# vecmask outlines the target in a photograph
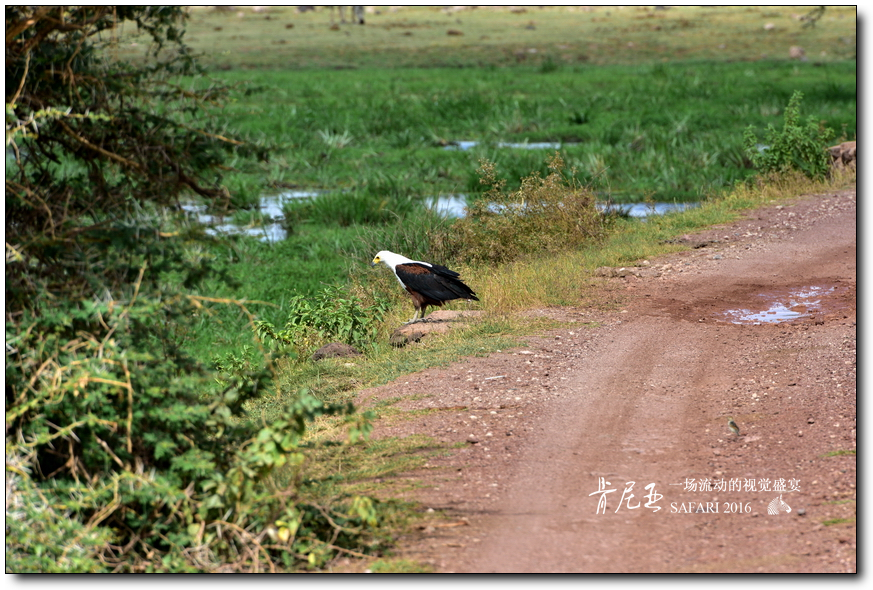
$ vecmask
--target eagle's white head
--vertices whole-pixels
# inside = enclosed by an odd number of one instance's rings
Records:
[[[384,263],[393,270],[399,264],[414,262],[416,262],[401,255],[385,250],[384,250],[377,253],[371,263],[371,267],[379,263]]]

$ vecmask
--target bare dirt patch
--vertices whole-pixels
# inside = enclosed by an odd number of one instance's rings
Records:
[[[602,279],[603,298],[622,301],[619,310],[564,308],[533,311],[569,322],[570,327],[529,339],[524,347],[417,373],[360,394],[359,403],[366,406],[385,399],[402,398],[396,408],[433,411],[376,428],[376,436],[426,435],[457,447],[402,478],[419,484],[406,497],[419,501],[430,524],[400,540],[396,556],[423,562],[442,572],[856,572],[856,200],[855,189],[805,197],[752,212],[746,219],[687,237],[704,246],[641,264],[658,272]],[[732,309],[766,310],[772,299],[786,299],[797,316],[790,321],[733,322]],[[817,303],[790,301],[792,292],[819,288]],[[768,514],[768,505],[781,494],[791,513]],[[739,437],[727,428],[728,415],[739,423]],[[607,491],[605,505],[598,511],[600,481]]]

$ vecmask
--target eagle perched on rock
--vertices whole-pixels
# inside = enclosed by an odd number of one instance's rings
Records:
[[[391,268],[400,283],[413,299],[415,310],[415,315],[408,323],[413,323],[424,318],[425,309],[429,306],[441,306],[444,302],[458,299],[479,300],[471,289],[459,279],[459,273],[437,264],[412,260],[401,255],[388,251],[380,251],[371,262],[371,267],[379,263],[384,263]]]

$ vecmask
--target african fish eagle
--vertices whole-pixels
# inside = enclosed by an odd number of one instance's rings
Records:
[[[391,268],[400,283],[412,297],[415,309],[415,315],[408,323],[413,323],[423,318],[427,306],[441,306],[444,302],[458,299],[479,300],[471,289],[459,279],[460,274],[443,266],[426,262],[412,260],[401,255],[388,251],[380,251],[371,262],[371,267],[379,263],[384,263]]]

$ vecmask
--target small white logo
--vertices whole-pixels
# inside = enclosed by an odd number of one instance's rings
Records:
[[[782,499],[781,493],[780,496],[774,499],[769,503],[768,508],[768,514],[773,515],[777,515],[783,512],[791,513],[791,508]]]

